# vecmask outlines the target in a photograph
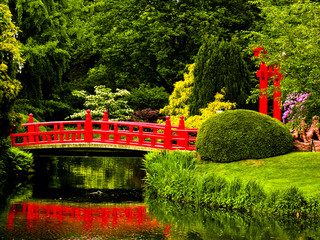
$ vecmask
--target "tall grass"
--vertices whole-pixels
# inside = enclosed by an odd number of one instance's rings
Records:
[[[144,165],[146,172],[146,196],[148,199],[158,197],[165,198],[174,201],[191,204],[199,206],[209,206],[211,207],[242,211],[269,212],[288,215],[320,215],[320,209],[318,197],[305,197],[299,189],[294,187],[279,191],[270,192],[266,193],[261,185],[254,181],[243,182],[238,178],[228,180],[211,172],[205,173],[196,171],[198,164],[194,153],[185,151],[156,151],[146,154],[144,161]]]

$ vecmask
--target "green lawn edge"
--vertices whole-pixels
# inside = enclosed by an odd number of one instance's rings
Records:
[[[197,169],[199,174],[211,172],[228,180],[232,180],[238,178],[245,182],[255,181],[268,193],[277,190],[284,190],[291,187],[295,187],[302,191],[305,196],[320,195],[320,152],[292,152],[290,153],[270,158],[260,159],[250,159],[228,163],[200,162]]]
[[[199,161],[196,154],[188,151],[154,151],[146,154],[143,161],[146,172],[146,178],[145,195],[146,199],[162,198],[175,202],[200,206],[206,206],[220,209],[279,214],[280,215],[309,216],[320,217],[320,202],[318,184],[320,161],[320,153],[309,153],[295,152],[275,157],[255,160],[251,159],[229,163],[219,163]]]

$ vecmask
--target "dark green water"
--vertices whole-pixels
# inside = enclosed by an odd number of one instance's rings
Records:
[[[282,217],[260,214],[253,215],[234,212],[216,211],[203,208],[195,208],[175,204],[157,199],[146,202],[143,199],[143,179],[142,158],[86,157],[43,157],[36,159],[35,171],[25,183],[10,183],[0,186],[0,239],[174,239],[262,239],[310,239],[320,239],[320,223],[318,219],[306,219]]]

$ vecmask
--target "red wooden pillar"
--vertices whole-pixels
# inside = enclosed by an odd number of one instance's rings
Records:
[[[164,148],[167,149],[171,149],[172,147],[172,134],[171,125],[170,116],[167,116],[166,119],[165,127],[164,132]]]
[[[183,131],[178,133],[179,138],[181,138],[184,140],[179,140],[178,145],[186,149],[188,145],[188,142],[185,140],[187,140],[186,135],[187,133]],[[185,127],[184,116],[180,116],[179,127],[178,129],[181,130],[185,130]]]
[[[274,73],[276,76],[276,78],[274,80],[274,86],[275,88],[273,98],[273,102],[274,108],[273,113],[273,117],[281,121],[281,97],[280,86],[280,82],[283,74],[279,73],[280,67],[278,68],[274,68]]]
[[[260,70],[258,70],[256,75],[259,79],[260,92],[259,103],[259,112],[267,115],[268,113],[268,101],[267,97],[268,77],[268,69],[265,63],[261,62],[260,63]],[[261,53],[266,54],[266,51],[261,47],[257,47],[259,48],[254,49],[254,55],[255,57],[259,57]]]
[[[35,137],[35,141],[37,144],[40,140],[40,137],[38,134],[36,135],[35,135],[34,139]],[[35,125],[34,128],[34,130],[36,133],[39,133],[39,125]]]
[[[265,63],[261,62],[260,65],[260,70],[257,71],[257,77],[259,77],[260,81],[260,91],[259,108],[259,112],[267,115],[268,111],[268,102],[267,95],[268,79],[272,77],[277,77],[275,78],[274,79],[274,86],[275,88],[273,96],[273,117],[281,121],[281,101],[280,82],[282,75],[283,74],[279,73],[280,68],[281,67],[277,68],[271,66],[267,67]],[[261,53],[266,54],[266,51],[261,47],[260,47],[253,50],[254,52],[254,56],[258,58]]]
[[[108,121],[108,111],[104,111],[103,120],[102,118],[103,123],[101,125],[101,130],[103,131],[101,135],[101,141],[104,142],[104,141],[109,139],[109,135],[105,133],[104,132],[104,131],[108,131],[109,129],[109,124],[107,123]]]
[[[28,132],[30,135],[29,136],[29,142],[34,142],[34,135],[33,135],[35,129],[33,125],[29,125],[31,126],[28,126]],[[32,113],[30,114],[29,115],[28,123],[33,123],[33,114]],[[31,134],[29,133],[33,133]]]
[[[260,70],[257,71],[257,78],[258,76],[260,80],[259,82],[260,88],[259,107],[259,112],[267,115],[268,113],[268,100],[267,96],[268,78],[268,69],[265,63],[260,63]]]
[[[85,142],[92,142],[93,138],[92,130],[93,130],[92,124],[91,113],[90,115],[91,110],[87,110],[86,119],[85,118],[84,128],[85,132],[84,134],[84,138]]]
[[[63,123],[60,123],[59,126],[59,133],[60,131],[59,138],[60,142],[63,142],[64,140],[64,136],[63,131],[64,133],[64,127]]]

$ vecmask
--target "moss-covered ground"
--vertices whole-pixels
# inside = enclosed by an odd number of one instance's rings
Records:
[[[267,193],[276,190],[284,190],[291,186],[297,187],[307,196],[315,195],[320,193],[320,152],[291,152],[291,153],[275,157],[263,159],[251,159],[229,163],[219,163],[207,162],[209,163],[202,162],[198,166],[197,171],[202,172],[211,172],[228,180],[236,178],[240,179],[245,182],[254,180],[262,186]]]

